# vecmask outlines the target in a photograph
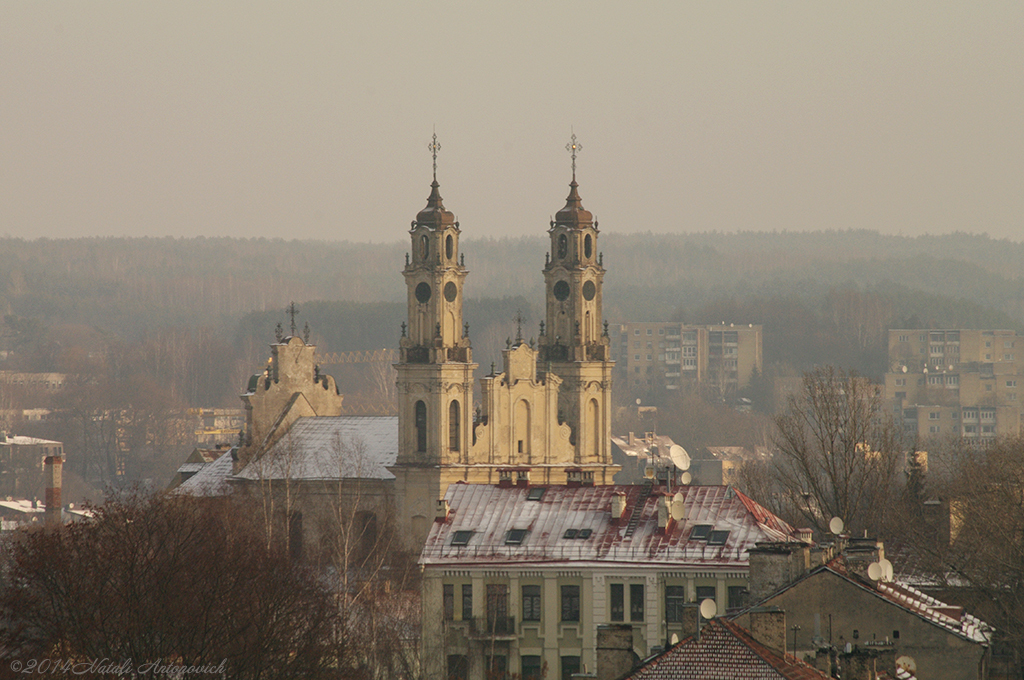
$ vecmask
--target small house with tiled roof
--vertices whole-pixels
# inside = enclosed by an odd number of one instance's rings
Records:
[[[647,657],[673,635],[684,636],[688,620],[695,620],[697,602],[712,598],[722,611],[741,608],[747,587],[749,550],[759,543],[799,541],[800,533],[737,490],[725,486],[661,487],[587,484],[581,472],[566,485],[531,485],[528,471],[509,469],[500,485],[452,484],[441,502],[419,560],[423,568],[423,656],[425,677],[483,679],[490,673],[515,673],[524,679],[537,677],[545,666],[549,680],[566,680],[584,667],[595,668],[597,626],[612,623],[630,624],[637,658]]]
[[[799,626],[794,642],[797,655],[812,657],[823,648],[831,647],[841,652],[853,649],[891,649],[895,665],[904,671],[916,672],[916,677],[943,680],[979,680],[987,677],[993,628],[958,607],[947,605],[911,586],[894,580],[883,568],[871,568],[885,563],[883,545],[873,539],[841,539],[834,555],[827,555],[825,562],[809,569],[789,569],[788,574],[792,579],[767,593],[763,587],[766,573],[769,579],[787,571],[778,569],[780,563],[809,565],[811,560],[799,554],[807,550],[798,546],[759,546],[752,551],[751,591],[755,606],[773,606],[784,610],[790,625]],[[735,619],[741,626],[750,626],[750,610],[738,614]],[[896,667],[886,670],[895,678]]]

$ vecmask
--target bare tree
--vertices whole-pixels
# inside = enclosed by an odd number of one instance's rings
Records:
[[[791,398],[786,412],[776,418],[775,457],[774,474],[784,498],[800,516],[819,531],[826,532],[831,516],[840,517],[850,529],[880,532],[886,524],[886,513],[896,490],[903,458],[902,433],[882,411],[880,395],[874,386],[855,373],[828,366],[804,374],[802,393]]]

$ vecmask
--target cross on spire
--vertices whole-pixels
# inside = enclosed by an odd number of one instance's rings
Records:
[[[522,313],[520,308],[517,313],[513,320],[517,322],[517,343],[522,343],[522,324],[525,319],[523,318]]]
[[[295,318],[299,311],[299,310],[293,300],[289,306],[286,310],[290,316],[291,320],[290,322],[291,334],[293,336],[295,336],[297,329]]]
[[[428,150],[430,150],[432,154],[433,164],[433,178],[436,183],[436,176],[437,164],[436,160],[438,151],[442,148],[437,139],[436,130],[433,135],[432,140],[428,145]]]
[[[573,179],[575,179],[576,163],[577,154],[582,150],[582,144],[578,143],[575,135],[571,127],[571,140],[566,146],[566,150],[571,153]]]

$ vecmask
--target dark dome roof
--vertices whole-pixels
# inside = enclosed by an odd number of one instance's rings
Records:
[[[439,185],[436,179],[431,183],[432,190],[427,202],[427,206],[417,214],[416,221],[416,226],[426,226],[436,229],[446,226],[455,224],[455,219],[454,214],[444,208],[441,196],[439,192]]]
[[[578,192],[578,185],[574,176],[570,186],[570,192],[567,198],[566,205],[555,214],[555,224],[578,228],[584,226],[591,226],[593,222],[593,215],[583,207],[580,196]]]

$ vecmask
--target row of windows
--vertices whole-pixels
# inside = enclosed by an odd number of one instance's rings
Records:
[[[520,680],[540,680],[546,676],[542,666],[542,658],[537,655],[521,655],[521,672],[519,676]],[[447,680],[466,680],[469,676],[469,658],[464,655],[448,655],[447,660]],[[501,654],[491,654],[486,657],[486,677],[498,680],[508,677],[508,657]],[[560,657],[560,671],[559,680],[569,680],[581,671],[581,657],[573,655]]]
[[[503,584],[487,584],[486,615],[489,621],[508,618],[509,587]],[[581,588],[577,585],[562,585],[560,589],[560,621],[573,623],[581,620]],[[684,609],[687,602],[685,585],[665,585],[665,620],[669,623],[683,623]],[[521,590],[521,614],[523,622],[540,622],[542,615],[541,585],[522,585]],[[625,583],[610,583],[609,588],[609,619],[613,622],[626,621],[627,602],[626,598],[627,588]],[[631,583],[628,589],[628,609],[630,622],[645,622],[645,585],[641,583]],[[443,616],[446,621],[455,620],[456,606],[456,586],[452,584],[443,584]],[[473,618],[473,589],[471,584],[461,584],[461,620],[468,621]],[[743,586],[728,586],[728,608],[733,609],[743,607],[746,590]],[[706,599],[717,600],[716,586],[697,586],[695,594],[697,603]]]

